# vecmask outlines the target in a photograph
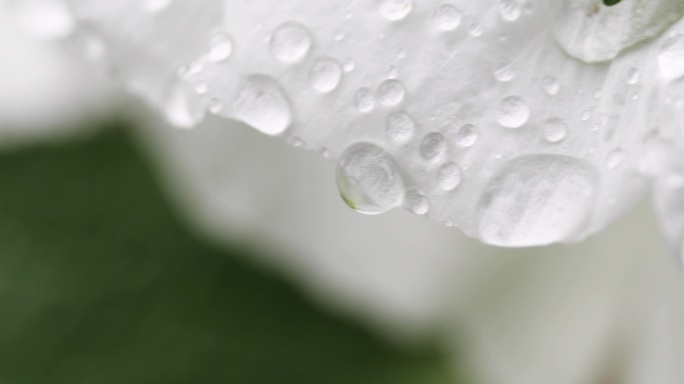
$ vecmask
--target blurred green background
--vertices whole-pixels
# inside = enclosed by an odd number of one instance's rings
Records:
[[[454,383],[454,376],[440,356],[432,348],[408,349],[386,343],[347,319],[336,317],[314,306],[300,292],[277,275],[251,265],[251,249],[222,249],[197,237],[181,222],[122,124],[113,124],[92,137],[1,153],[0,162],[0,384],[41,383],[374,383]]]

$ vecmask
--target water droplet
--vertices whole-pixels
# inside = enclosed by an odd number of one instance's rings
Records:
[[[234,117],[252,126],[262,132],[269,135],[277,135],[285,131],[290,125],[292,121],[292,112],[290,103],[280,85],[273,79],[269,77],[261,75],[252,75],[244,80],[241,85],[233,104],[233,109]]]
[[[590,120],[592,115],[591,111],[587,110],[586,110],[582,112],[581,119],[584,121],[588,121]]]
[[[476,127],[470,124],[462,126],[458,133],[456,141],[458,145],[465,148],[472,147],[477,141],[479,136]]]
[[[423,159],[429,162],[436,162],[445,154],[446,150],[446,141],[444,137],[441,133],[436,132],[432,132],[424,136],[419,149],[420,154]]]
[[[519,157],[507,163],[486,187],[479,204],[479,236],[484,242],[494,245],[512,247],[539,246],[573,239],[584,227],[593,207],[598,187],[598,173],[592,165],[575,158],[565,156],[544,154]]]
[[[560,85],[557,79],[549,76],[550,77],[545,77],[542,81],[542,87],[545,93],[551,96],[554,96],[558,94],[560,90]]]
[[[623,149],[619,148],[617,148],[609,153],[607,161],[607,165],[609,169],[615,169],[619,167],[624,161],[626,157],[626,153]]]
[[[448,4],[444,4],[437,8],[434,14],[433,19],[436,28],[443,31],[451,31],[457,29],[460,25],[462,20],[462,16],[460,12],[457,8],[452,5]]]
[[[641,74],[640,76],[640,71],[636,68],[631,68],[627,73],[627,75],[626,82],[631,85],[637,84],[640,80]]]
[[[678,34],[666,39],[660,47],[658,58],[658,62],[661,74],[666,78],[672,80],[684,76],[684,35]]]
[[[412,8],[412,0],[377,0],[378,6],[378,10],[381,16],[386,19],[391,21],[395,21],[400,20],[404,18],[411,12]]]
[[[168,8],[172,1],[170,0],[144,0],[142,6],[143,4],[143,10],[147,12],[154,13],[158,13],[163,11]]]
[[[177,128],[187,129],[195,127],[203,118],[202,114],[198,110],[194,99],[192,99],[187,90],[182,83],[177,83],[171,90],[165,102],[163,111],[166,121],[173,126]]]
[[[412,117],[406,111],[398,111],[389,115],[386,122],[386,134],[392,139],[396,141],[405,141],[411,138],[415,129],[415,123]]]
[[[210,40],[210,44],[209,59],[214,62],[221,62],[226,60],[231,57],[234,48],[232,40],[230,36],[225,32],[217,32],[212,36]]]
[[[222,112],[224,108],[224,106],[220,99],[216,98],[213,98],[209,100],[208,107],[209,111],[214,114],[218,114]]]
[[[508,82],[514,79],[515,75],[515,72],[512,66],[509,62],[500,62],[497,67],[494,73],[496,79],[502,82]]]
[[[451,191],[457,188],[461,184],[462,178],[462,172],[460,168],[455,164],[451,163],[447,163],[440,168],[438,172],[437,178],[440,188],[446,191]]]
[[[335,32],[333,37],[335,41],[339,42],[343,41],[346,37],[346,33],[344,31],[340,30],[339,30]]]
[[[379,86],[378,89],[378,98],[381,104],[388,106],[392,106],[400,104],[403,100],[405,96],[405,89],[402,83],[395,79],[384,80]]]
[[[543,132],[544,139],[550,143],[557,143],[562,141],[566,138],[567,132],[567,127],[565,123],[561,120],[557,118],[552,118],[546,121]]]
[[[348,59],[344,62],[343,67],[344,72],[348,73],[354,71],[355,67],[356,69],[356,64],[354,60],[350,59]]]
[[[468,29],[469,34],[474,37],[478,37],[482,35],[483,31],[481,26],[477,23],[472,23]]]
[[[421,194],[417,192],[409,192],[408,194],[406,203],[411,212],[420,215],[424,215],[428,213],[430,209],[430,202],[428,198]]]
[[[291,22],[286,22],[278,27],[273,33],[271,37],[270,44],[271,51],[274,57],[282,62],[291,63],[299,61],[307,55],[311,48],[313,40],[308,29],[299,23]]]
[[[500,14],[503,19],[509,21],[513,21],[517,20],[520,16],[522,12],[521,7],[517,0],[500,0],[498,5],[498,9]]]
[[[355,97],[355,106],[358,111],[363,113],[367,113],[371,111],[375,108],[375,98],[373,92],[368,88],[361,88],[356,92]]]
[[[353,144],[341,156],[337,170],[337,182],[342,198],[351,208],[366,214],[378,214],[383,213],[401,205],[404,197],[404,184],[393,158],[376,145],[364,142]]]
[[[528,106],[524,100],[517,96],[509,96],[502,100],[499,105],[499,111],[497,119],[498,123],[504,127],[509,128],[518,128],[526,124],[530,116],[530,111]]]
[[[334,59],[327,57],[321,57],[316,59],[309,72],[309,79],[312,87],[316,90],[322,93],[328,93],[336,89],[339,85],[341,81],[343,72],[339,63]]]

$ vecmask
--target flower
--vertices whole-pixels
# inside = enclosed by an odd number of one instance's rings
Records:
[[[247,4],[205,0],[107,4],[76,0],[68,2],[78,23],[72,42],[103,42],[96,59],[115,64],[129,88],[165,114],[176,125],[191,126],[203,119],[205,112],[244,121],[262,132],[337,158],[343,195],[353,207],[375,214],[400,205],[462,229],[488,243],[514,247],[580,240],[598,231],[635,204],[652,184],[663,225],[674,249],[680,250],[683,227],[678,210],[682,176],[676,158],[681,151],[679,125],[681,115],[682,10],[676,1],[625,1],[607,8],[597,1],[555,1],[410,2],[405,0],[325,3],[260,1]],[[301,259],[284,262],[311,285],[356,299],[352,307],[373,308],[381,323],[412,324],[417,334],[443,329],[451,337],[465,337],[476,370],[487,382],[524,383],[598,381],[611,355],[629,382],[681,383],[679,340],[671,341],[681,315],[681,287],[666,259],[634,259],[606,252],[540,261],[530,255],[504,261],[477,255],[485,250],[450,231],[400,215],[369,219],[338,212],[334,219],[348,223],[343,233],[319,217],[327,205],[316,200],[334,193],[290,168],[274,166],[268,159],[287,150],[246,130],[244,126],[211,117],[201,131],[159,131],[153,123],[141,135],[151,147],[197,221],[218,238],[229,232],[269,238],[290,246]],[[313,153],[300,153],[293,162],[311,167]],[[332,172],[327,165],[317,163],[311,175]],[[599,239],[573,249],[598,247]],[[641,292],[638,282],[645,282],[651,292]],[[512,307],[504,294],[516,295]],[[614,323],[626,328],[611,334]],[[641,252],[654,252],[652,243]],[[556,248],[536,252],[561,252]],[[509,273],[520,267],[520,276]]]

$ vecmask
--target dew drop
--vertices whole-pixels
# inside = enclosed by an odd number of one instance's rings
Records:
[[[354,99],[356,109],[360,112],[365,113],[371,112],[375,107],[375,98],[372,90],[368,88],[361,88],[356,92],[355,97],[355,101]]]
[[[168,123],[177,128],[188,129],[195,127],[202,120],[202,114],[197,110],[196,105],[186,89],[182,83],[177,83],[171,90],[164,105],[163,112],[165,118]]]
[[[313,40],[308,29],[299,23],[291,22],[287,22],[277,27],[270,39],[270,46],[272,54],[277,60],[288,63],[293,63],[299,61],[307,55],[311,48]]]
[[[627,75],[626,82],[631,85],[637,84],[640,80],[641,75],[639,70],[636,68],[631,68],[627,73]]]
[[[208,103],[208,107],[209,111],[213,114],[218,114],[222,112],[224,108],[224,106],[220,99],[216,98],[211,98]]]
[[[665,40],[659,49],[658,62],[661,74],[666,78],[672,80],[684,76],[684,35],[678,34]]]
[[[382,17],[386,19],[391,21],[395,21],[403,19],[411,12],[412,8],[412,0],[377,0],[378,7],[378,11]]]
[[[497,119],[498,123],[504,127],[509,128],[518,128],[526,124],[530,116],[530,111],[528,106],[524,100],[517,96],[509,96],[501,101],[499,107],[499,111]]]
[[[394,106],[399,104],[403,101],[406,92],[403,84],[399,81],[395,79],[389,79],[384,81],[379,85],[377,93],[378,93],[378,98],[381,104],[388,106]]]
[[[445,4],[437,8],[434,14],[433,19],[435,27],[439,30],[446,31],[451,31],[457,29],[460,25],[462,20],[462,16],[459,10],[454,6],[449,4]]]
[[[460,168],[455,164],[451,163],[447,163],[440,168],[437,175],[438,186],[445,191],[451,191],[457,188],[461,184],[462,178],[462,172]]]
[[[210,40],[210,44],[209,59],[214,62],[221,62],[226,60],[230,58],[234,49],[233,42],[230,36],[225,32],[218,32],[213,35]]]
[[[465,148],[472,147],[477,141],[479,136],[477,130],[475,126],[470,124],[468,124],[461,127],[457,135],[456,141],[458,145]]]
[[[261,75],[253,75],[243,80],[233,104],[233,109],[234,117],[252,126],[262,132],[269,135],[277,135],[285,131],[290,125],[292,121],[292,112],[289,101],[281,87],[275,80],[269,77]]]
[[[415,123],[412,117],[406,111],[398,111],[389,115],[386,122],[386,134],[392,139],[396,141],[405,141],[411,138],[415,129]]]
[[[513,21],[517,20],[520,16],[522,12],[521,7],[517,0],[500,0],[498,5],[498,9],[500,14],[503,19],[509,21]]]
[[[497,68],[494,73],[497,80],[503,82],[508,82],[513,80],[515,76],[515,72],[511,64],[507,62],[500,62]]]
[[[544,139],[550,143],[558,143],[562,141],[566,138],[567,134],[567,127],[565,123],[561,120],[557,118],[552,118],[547,120],[544,127],[543,134]]]
[[[436,132],[432,132],[424,136],[422,141],[420,145],[419,151],[421,156],[425,161],[432,162],[438,161],[446,152],[446,141],[444,137],[441,133]]]
[[[311,86],[316,90],[322,93],[327,93],[331,92],[337,88],[341,82],[343,73],[342,68],[336,60],[328,57],[321,57],[316,59],[309,72],[309,78]]]
[[[557,79],[553,77],[549,76],[550,77],[545,77],[542,81],[542,88],[546,94],[550,96],[554,96],[558,94],[560,90],[560,85]]]
[[[582,230],[592,210],[598,187],[598,173],[592,165],[575,158],[558,155],[543,154],[519,157],[507,163],[486,187],[479,204],[479,234],[481,239],[488,244],[511,247],[539,246],[572,239]]]
[[[378,214],[386,212],[402,204],[404,197],[404,183],[393,158],[379,147],[370,143],[361,142],[354,144],[345,150],[340,159],[337,171],[337,182],[340,193],[345,202],[352,208],[362,213],[369,214]]]

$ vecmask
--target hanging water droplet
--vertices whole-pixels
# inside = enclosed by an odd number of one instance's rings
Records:
[[[461,184],[462,178],[462,172],[460,168],[456,164],[452,163],[447,163],[440,168],[437,175],[438,185],[445,191],[451,191],[457,188]]]
[[[502,100],[499,105],[499,111],[497,119],[498,123],[504,127],[509,128],[518,128],[526,124],[530,116],[530,111],[526,102],[521,98],[517,96],[509,96]]]
[[[377,0],[378,6],[378,11],[382,17],[386,19],[391,21],[395,21],[400,20],[404,18],[411,12],[412,8],[412,0]]]
[[[546,77],[542,80],[542,88],[546,94],[551,95],[549,96],[554,96],[558,94],[560,90],[560,85],[557,79],[553,77],[550,76]]]
[[[658,62],[661,74],[666,78],[672,80],[684,76],[684,35],[678,34],[666,39],[660,47],[658,58]]]
[[[465,148],[472,147],[477,141],[479,135],[478,134],[476,127],[470,124],[462,126],[457,135],[457,139],[456,140],[458,145]]]
[[[375,98],[372,90],[368,88],[361,88],[356,92],[355,97],[355,106],[358,111],[363,113],[367,113],[371,111],[375,108]]]
[[[424,215],[428,213],[430,209],[430,203],[429,199],[425,196],[417,192],[414,191],[407,193],[407,199],[406,203],[411,212],[420,215]]]
[[[378,214],[383,213],[401,205],[404,197],[404,184],[393,158],[373,143],[355,143],[347,149],[341,156],[337,170],[337,182],[340,193],[345,202],[352,208],[362,213],[369,214]]]
[[[309,78],[311,86],[316,90],[322,93],[327,93],[331,92],[337,88],[341,81],[343,72],[340,64],[335,60],[329,57],[321,57],[316,59],[309,72]]]
[[[565,123],[561,120],[557,118],[552,118],[546,121],[543,132],[544,139],[550,143],[557,143],[562,141],[566,138],[567,132],[567,127]]]
[[[389,115],[386,122],[386,134],[392,139],[396,141],[406,141],[412,137],[415,129],[415,123],[412,117],[406,111],[398,111]]]
[[[381,104],[388,106],[394,106],[400,104],[403,100],[405,96],[405,89],[402,83],[395,79],[384,80],[379,86],[378,89],[378,98]]]
[[[252,126],[262,132],[269,135],[277,135],[285,131],[290,125],[292,121],[292,112],[289,101],[281,87],[275,80],[269,77],[261,75],[252,75],[244,80],[241,85],[233,103],[233,109],[234,117]]]
[[[457,8],[449,4],[445,4],[439,7],[438,7],[434,14],[433,19],[434,25],[438,30],[447,31],[451,31],[457,29],[460,25],[462,20],[462,16],[460,12]]]
[[[444,137],[441,133],[436,132],[432,132],[424,136],[419,149],[420,154],[422,158],[426,161],[431,162],[435,162],[439,160],[445,154],[446,150],[446,141]]]
[[[291,63],[299,61],[307,55],[311,48],[313,40],[308,29],[299,23],[291,22],[286,22],[278,27],[273,33],[270,40],[270,45],[271,51],[274,57],[282,62]]]
[[[217,32],[212,36],[210,40],[210,44],[209,59],[214,62],[221,62],[226,60],[230,58],[232,54],[233,50],[233,43],[231,37],[225,32]]]
[[[519,157],[507,163],[486,187],[479,204],[479,236],[484,242],[494,245],[512,247],[541,246],[561,241],[568,241],[581,234],[593,207],[598,187],[598,173],[592,165],[575,158],[565,156],[544,154]]]

